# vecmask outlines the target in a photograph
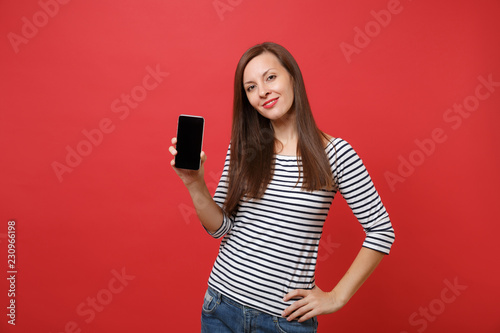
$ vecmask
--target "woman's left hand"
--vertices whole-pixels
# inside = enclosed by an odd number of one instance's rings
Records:
[[[287,318],[288,322],[298,318],[299,323],[319,315],[332,313],[337,311],[344,306],[346,302],[341,301],[336,297],[335,290],[328,292],[323,291],[318,287],[316,286],[310,290],[299,289],[289,292],[283,299],[285,302],[293,298],[302,297],[302,299],[296,301],[283,311],[282,316]]]

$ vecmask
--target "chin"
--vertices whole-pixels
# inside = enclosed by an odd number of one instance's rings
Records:
[[[261,115],[268,119],[273,120],[278,120],[286,116],[287,114],[287,112],[283,112],[279,110],[270,110],[272,111],[266,110],[261,110]]]

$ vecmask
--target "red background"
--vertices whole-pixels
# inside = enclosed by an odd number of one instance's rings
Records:
[[[499,332],[498,243],[498,218],[500,87],[478,88],[483,99],[474,105],[478,76],[500,83],[500,1],[425,1],[421,0],[327,1],[202,0],[198,1],[61,1],[7,1],[0,1],[0,107],[1,176],[0,181],[0,276],[7,276],[7,221],[16,220],[16,326],[7,324],[8,284],[4,277],[0,283],[0,332],[199,332],[199,319],[206,283],[219,244],[205,233],[194,214],[188,193],[170,167],[169,140],[175,135],[177,115],[184,113],[206,117],[204,149],[207,155],[206,178],[210,191],[214,191],[230,137],[233,75],[238,59],[247,48],[262,41],[276,41],[289,49],[300,65],[317,122],[326,133],[348,140],[363,158],[389,212],[397,234],[393,250],[345,308],[334,314],[320,317],[320,332]],[[360,249],[363,233],[341,196],[335,200],[324,230],[317,273],[318,286],[331,290]],[[59,179],[52,164],[67,165],[67,146],[87,154]],[[465,101],[475,110],[460,118],[451,118],[448,109]],[[389,6],[394,12],[382,27],[373,17]],[[149,91],[141,88],[149,67],[164,73],[156,80],[146,78]],[[121,98],[132,93],[138,102],[126,110]],[[346,56],[340,46],[358,42],[358,50]],[[94,129],[107,120],[108,132],[100,137]],[[441,129],[440,142],[431,145],[429,141],[434,130]],[[95,145],[89,146],[83,131],[94,133]],[[113,274],[126,273],[128,280],[120,283]],[[97,298],[97,310],[90,310],[92,298]],[[370,29],[366,38],[355,31]],[[427,144],[420,153],[416,140]],[[402,159],[417,166],[401,166]]]

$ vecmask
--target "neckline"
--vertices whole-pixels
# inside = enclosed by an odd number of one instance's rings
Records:
[[[274,154],[275,156],[280,157],[291,158],[295,158],[296,160],[297,156],[298,155],[290,155],[278,154]]]

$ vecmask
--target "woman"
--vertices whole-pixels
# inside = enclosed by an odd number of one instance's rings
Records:
[[[317,128],[311,112],[300,70],[296,62],[286,49],[274,43],[262,43],[247,50],[239,61],[235,75],[232,135],[222,176],[213,199],[203,179],[203,164],[206,160],[205,154],[201,152],[202,166],[199,171],[175,169],[175,159],[171,164],[188,189],[203,227],[215,238],[224,237],[210,276],[202,312],[202,332],[316,332],[317,326],[316,316],[335,312],[344,306],[390,250],[394,239],[394,231],[386,211],[360,158],[346,141],[326,135]],[[349,269],[332,291],[323,291],[316,285],[314,273],[319,242],[323,226],[336,191],[341,192],[365,231],[366,238],[360,251]],[[173,146],[168,149],[175,157],[176,151]]]

